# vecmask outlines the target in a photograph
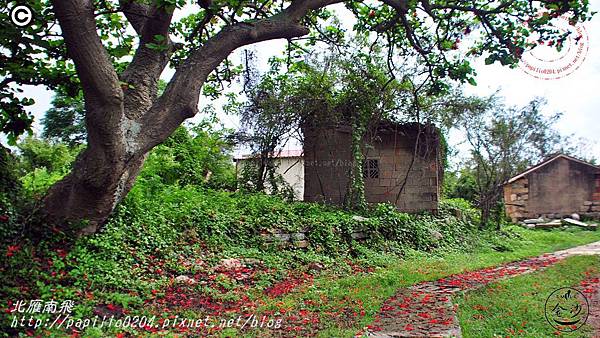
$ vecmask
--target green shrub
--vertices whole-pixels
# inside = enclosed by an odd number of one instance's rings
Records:
[[[448,198],[463,198],[469,201],[475,201],[477,193],[477,185],[475,177],[475,174],[472,169],[464,168],[457,172],[448,171],[444,174],[443,191],[444,196]]]
[[[459,218],[465,218],[469,221],[473,223],[478,223],[480,218],[480,211],[471,204],[473,203],[468,200],[460,198],[450,198],[441,200],[439,204],[439,211],[441,215],[453,215]]]
[[[158,182],[169,185],[177,184],[182,186],[187,185],[193,185],[204,186],[216,189],[235,189],[236,184],[235,177],[235,170],[232,160],[232,144],[226,142],[228,130],[215,130],[210,121],[206,120],[190,128],[180,127],[162,144],[158,146],[149,154],[139,178],[148,182]]]
[[[44,168],[50,173],[59,172],[65,174],[69,171],[73,162],[78,154],[83,148],[83,146],[70,147],[61,143],[56,143],[30,136],[26,138],[17,145],[19,156],[19,169],[22,174],[26,174],[36,169],[40,169]]]
[[[61,179],[67,174],[60,171],[49,172],[46,168],[35,168],[30,172],[25,175],[21,178],[21,181],[26,197],[33,199],[40,199],[54,183],[58,182]]]
[[[291,203],[279,197],[258,193],[220,191],[192,185],[181,186],[141,180],[134,187],[123,203],[117,209],[101,235],[106,237],[106,241],[128,247],[135,247],[138,252],[147,254],[157,252],[166,253],[168,248],[178,243],[188,243],[192,240],[210,243],[214,246],[264,247],[263,234],[278,230],[290,233],[305,232],[311,249],[332,256],[349,254],[357,244],[352,237],[353,232],[362,231],[367,233],[369,247],[382,246],[396,252],[399,248],[429,251],[443,247],[457,247],[475,230],[474,211],[468,202],[459,200],[445,201],[438,216],[430,215],[411,215],[397,211],[393,205],[379,204],[361,218],[354,218],[353,214],[336,208],[313,203],[296,202]]]
[[[15,166],[16,162],[14,157],[9,150],[5,148],[0,143],[0,239],[4,242],[14,237],[18,232],[20,228],[17,222],[18,216],[18,201],[20,196],[21,188],[20,182],[17,178],[17,174]]]
[[[72,164],[79,153],[85,147],[81,146],[70,147],[64,144],[51,142],[43,139],[34,138],[30,136],[26,138],[17,145],[18,151],[18,157],[17,169],[21,176],[20,180],[22,184],[24,197],[31,201],[39,199],[45,194],[49,187],[62,178],[70,171]]]

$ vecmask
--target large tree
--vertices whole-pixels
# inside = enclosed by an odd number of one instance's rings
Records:
[[[575,22],[589,19],[587,1],[517,0],[487,1],[403,0],[357,1],[345,0],[200,0],[186,4],[186,0],[51,0],[28,0],[35,12],[36,22],[25,28],[10,25],[8,8],[1,11],[2,47],[1,129],[13,136],[27,129],[30,120],[23,113],[23,105],[31,103],[15,93],[22,84],[42,84],[50,87],[65,86],[74,94],[81,87],[85,101],[85,121],[87,129],[87,148],[79,156],[71,173],[51,188],[45,200],[45,210],[49,220],[57,221],[86,219],[90,221],[88,231],[93,232],[110,214],[131,188],[149,150],[166,139],[182,122],[196,114],[202,88],[209,94],[216,94],[215,88],[210,86],[213,80],[230,76],[236,70],[227,59],[237,48],[266,40],[287,39],[291,42],[306,35],[308,43],[320,40],[334,43],[341,31],[327,23],[331,14],[324,7],[342,2],[356,17],[354,28],[359,34],[370,32],[395,56],[415,53],[433,81],[444,78],[473,82],[473,72],[465,55],[486,55],[489,62],[499,61],[503,64],[514,65],[525,48],[529,47],[527,37],[533,31],[542,32],[542,39],[563,40],[567,37],[546,27],[551,18],[568,13]],[[176,69],[163,94],[157,95],[157,81],[169,62]],[[173,22],[174,9],[186,5],[194,11],[178,22]],[[461,40],[470,45],[463,49],[459,44]],[[463,38],[472,32],[479,32],[471,38]]]
[[[537,97],[522,107],[508,107],[498,98],[493,96],[486,98],[463,98],[466,104],[455,111],[463,109],[457,118],[458,124],[465,133],[466,139],[470,147],[470,157],[464,168],[463,175],[472,176],[475,202],[481,211],[481,227],[486,226],[491,217],[495,216],[498,228],[503,210],[501,203],[503,184],[513,176],[559,149],[562,137],[554,130],[554,125],[561,115],[557,114],[550,116],[543,115],[542,109],[546,101]]]

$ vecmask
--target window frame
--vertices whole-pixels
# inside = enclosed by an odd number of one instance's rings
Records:
[[[363,165],[363,179],[378,179],[380,175],[379,164],[379,159],[375,158],[368,158],[364,160]]]

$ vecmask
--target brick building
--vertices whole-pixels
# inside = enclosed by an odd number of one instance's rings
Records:
[[[394,204],[400,211],[413,212],[426,210],[437,211],[443,172],[440,154],[440,142],[438,130],[433,126],[414,123],[402,124],[387,122],[380,122],[370,135],[363,140],[365,157],[364,170],[365,196],[368,203],[388,202]],[[304,156],[304,201],[320,201],[337,205],[343,204],[346,194],[350,168],[352,163],[351,148],[351,127],[342,125],[331,127],[303,128],[304,140],[303,148]]]
[[[575,213],[596,218],[600,218],[600,167],[563,154],[559,154],[548,159],[511,178],[503,187],[506,213],[514,221],[537,217],[558,218]]]

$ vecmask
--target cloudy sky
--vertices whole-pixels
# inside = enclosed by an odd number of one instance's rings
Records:
[[[562,111],[563,116],[556,126],[562,134],[585,138],[592,144],[592,155],[600,160],[600,15],[596,15],[592,20],[580,27],[583,37],[584,49],[574,44],[559,53],[542,46],[536,49],[529,59],[530,63],[542,69],[555,69],[559,76],[547,75],[529,70],[530,75],[522,69],[510,69],[497,64],[486,66],[482,60],[475,60],[478,85],[474,87],[467,85],[466,92],[471,94],[486,95],[499,91],[509,105],[523,105],[536,96],[545,97],[548,101],[545,111],[548,115]],[[52,94],[40,87],[25,87],[26,94],[35,98],[36,104],[29,109],[35,116],[35,128],[39,133],[40,127],[39,122],[45,111],[49,108]],[[255,48],[263,65],[270,56],[281,54],[283,47],[283,41],[272,41],[259,44]],[[235,117],[221,115],[223,122],[230,127],[236,127],[240,124]],[[464,149],[460,133],[451,133],[450,143]],[[600,11],[600,0],[591,0],[590,4],[592,11]],[[174,72],[167,70],[162,76],[167,79]],[[337,10],[341,16],[348,14],[341,10]],[[180,11],[176,16],[182,16],[184,11]],[[342,22],[349,20],[342,17]],[[570,61],[574,66],[567,66]],[[559,68],[569,68],[563,71]]]

